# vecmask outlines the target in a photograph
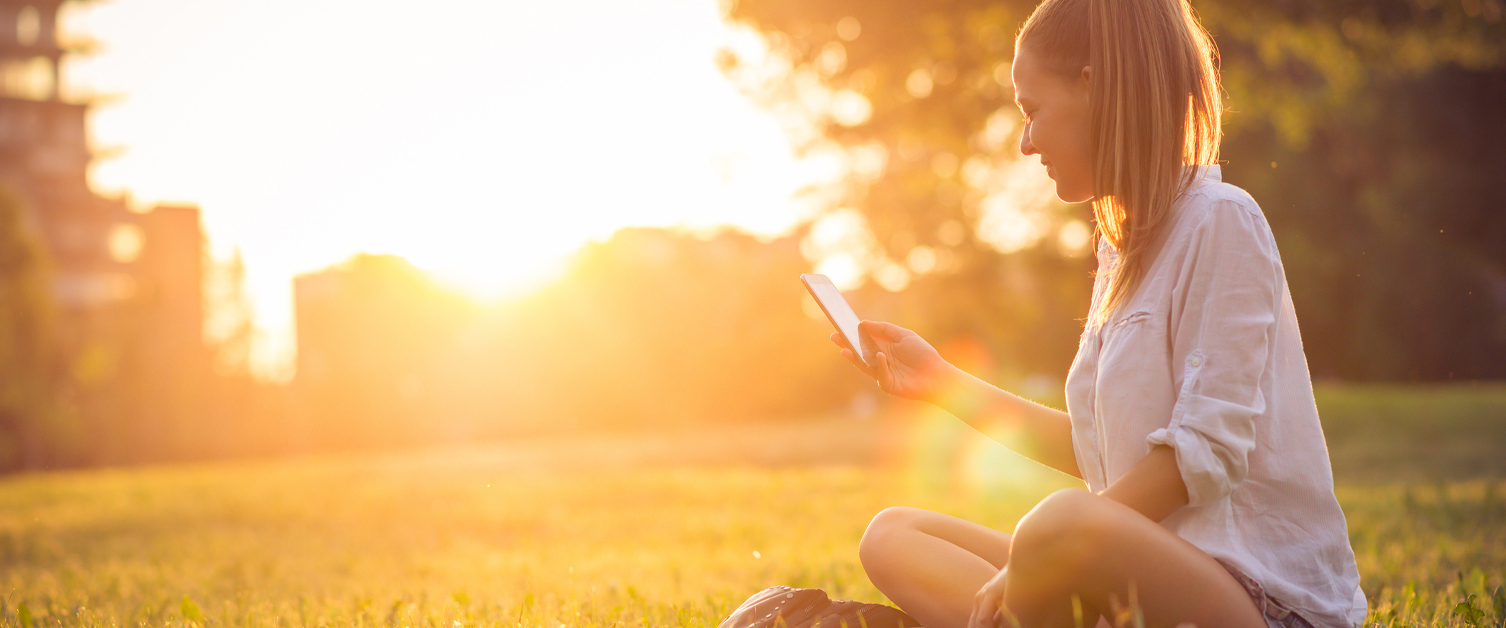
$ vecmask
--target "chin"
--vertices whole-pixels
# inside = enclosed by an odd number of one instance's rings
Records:
[[[1093,198],[1091,193],[1086,191],[1068,189],[1058,184],[1056,192],[1057,198],[1063,202],[1071,204],[1087,202]]]

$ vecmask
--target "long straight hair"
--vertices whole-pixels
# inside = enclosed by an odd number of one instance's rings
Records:
[[[1222,108],[1214,43],[1192,12],[1187,0],[1045,0],[1035,10],[1017,35],[1016,48],[1027,46],[1052,70],[1077,78],[1085,67],[1091,68],[1089,94],[1093,208],[1098,231],[1117,252],[1117,260],[1110,269],[1108,288],[1089,318],[1089,326],[1099,326],[1136,290],[1148,267],[1150,248],[1164,225],[1176,198],[1194,182],[1198,169],[1185,167],[1216,163],[1219,150]]]

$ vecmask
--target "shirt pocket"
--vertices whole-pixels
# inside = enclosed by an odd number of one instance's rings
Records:
[[[1100,351],[1100,373],[1104,363],[1112,359],[1127,357],[1132,362],[1144,360],[1153,356],[1157,348],[1154,344],[1160,341],[1159,351],[1165,353],[1166,321],[1164,316],[1158,316],[1156,311],[1149,309],[1144,309],[1131,312],[1105,324],[1100,332],[1102,344]]]
[[[1138,310],[1132,312],[1117,320],[1110,323],[1110,330],[1114,331],[1124,327],[1147,321],[1154,315],[1154,311],[1150,310]]]

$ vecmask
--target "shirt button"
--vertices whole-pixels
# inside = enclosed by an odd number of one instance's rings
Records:
[[[1200,367],[1202,363],[1202,359],[1198,356],[1194,356],[1190,358],[1189,363],[1192,367]]]

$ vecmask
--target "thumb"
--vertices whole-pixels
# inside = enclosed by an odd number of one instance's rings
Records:
[[[900,339],[908,330],[893,324],[884,322],[865,320],[860,322],[859,326],[859,330],[873,337],[886,339],[891,341]]]

